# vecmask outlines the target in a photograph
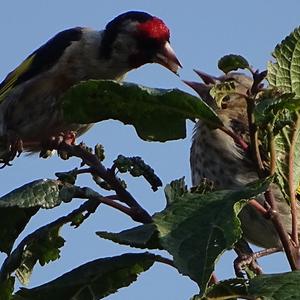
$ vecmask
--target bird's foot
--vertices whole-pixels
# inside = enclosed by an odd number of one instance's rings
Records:
[[[62,132],[56,136],[53,136],[48,139],[44,144],[40,153],[40,157],[45,158],[51,156],[53,150],[56,149],[58,153],[59,156],[64,159],[68,159],[68,158],[65,152],[60,150],[60,146],[63,142],[70,145],[74,145],[76,140],[76,132],[72,131],[67,131],[69,132]]]
[[[259,258],[270,255],[271,254],[282,251],[282,247],[276,247],[272,248],[264,249],[263,250],[253,253],[239,255],[238,257],[234,262],[234,267],[237,277],[244,277],[244,272],[246,268],[248,268],[257,275],[263,274],[262,273],[262,268],[258,265],[257,260]]]
[[[257,264],[255,253],[251,253],[253,254],[244,254],[240,256],[237,257],[234,262],[234,266],[235,272],[237,277],[241,277],[243,278],[248,269],[252,272],[257,275],[262,274],[262,268]]]
[[[11,162],[15,157],[19,157],[23,151],[23,141],[19,137],[14,134],[8,134],[3,141],[2,146],[0,150],[0,165],[1,163],[0,169],[4,168],[6,166],[12,166]]]

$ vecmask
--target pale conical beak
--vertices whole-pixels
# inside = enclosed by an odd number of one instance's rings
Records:
[[[176,55],[169,42],[166,42],[164,45],[158,52],[154,58],[154,62],[158,63],[165,67],[174,73],[177,74],[179,68],[182,68],[182,66],[178,59],[177,59]]]

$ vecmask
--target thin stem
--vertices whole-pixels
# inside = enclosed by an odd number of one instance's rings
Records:
[[[291,268],[292,270],[296,270],[300,268],[299,267],[297,261],[298,252],[297,248],[294,247],[290,241],[290,238],[283,225],[281,221],[280,216],[278,212],[276,202],[273,193],[272,193],[269,188],[265,193],[265,198],[267,202],[270,206],[271,208],[270,212],[270,216],[272,220],[277,232],[279,236],[284,249]]]
[[[223,126],[224,127],[219,127],[219,129],[231,137],[233,137],[232,138],[236,144],[240,146],[244,151],[245,152],[247,152],[249,148],[248,144],[239,136],[229,129]]]
[[[271,126],[270,124],[267,128],[268,136],[268,140],[270,155],[270,174],[272,177],[275,173],[276,169],[276,152],[275,141],[273,131]]]
[[[289,155],[288,167],[289,173],[288,175],[289,193],[291,204],[292,227],[292,232],[291,237],[296,247],[299,247],[298,231],[297,216],[297,209],[296,190],[294,184],[294,163],[295,147],[299,133],[300,119],[299,114],[292,135],[290,148]],[[298,258],[299,260],[299,255]]]
[[[92,169],[90,168],[82,168],[84,169],[79,169],[73,172],[77,175],[89,173],[91,173]]]
[[[255,104],[254,99],[250,98],[247,98],[247,113],[248,117],[249,133],[250,137],[251,147],[250,149],[252,154],[253,160],[257,165],[257,171],[260,178],[264,178],[264,168],[261,157],[259,148],[258,139],[258,132],[256,124],[255,126],[254,110]]]
[[[250,199],[248,202],[249,205],[253,207],[259,212],[263,215],[266,216],[268,216],[268,212],[266,208],[262,205],[255,199]]]
[[[270,248],[264,249],[260,251],[253,253],[253,257],[256,259],[264,257],[272,254],[277,253],[282,251],[282,248],[280,247],[273,247],[275,248]]]
[[[135,210],[131,208],[125,206],[115,201],[115,199],[111,197],[105,197],[99,194],[93,190],[87,187],[83,188],[77,187],[75,185],[76,190],[74,194],[74,198],[79,198],[88,199],[102,203],[114,208],[128,215],[134,220],[136,219]]]
[[[209,282],[208,286],[209,284],[209,286],[212,285],[217,284],[219,281],[214,271],[211,275]]]

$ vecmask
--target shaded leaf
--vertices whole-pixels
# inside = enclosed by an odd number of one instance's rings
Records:
[[[218,282],[218,283],[207,288],[207,289],[204,294],[205,295],[197,295],[192,298],[192,300],[211,300],[215,299],[222,300],[228,299],[226,300],[235,299],[239,297],[242,298],[248,295],[248,280],[240,278],[234,278],[236,279],[231,279]]]
[[[278,274],[264,275],[258,276],[250,280],[248,294],[255,298],[260,297],[265,297],[262,299],[271,300],[279,299],[281,300],[296,299],[300,299],[299,281],[300,279],[300,271],[294,271],[290,272]]]
[[[154,215],[154,220],[159,232],[162,246],[173,256],[175,265],[180,272],[197,282],[201,289],[205,290],[208,281],[214,269],[215,263],[224,251],[232,248],[235,243],[241,236],[240,220],[236,217],[246,202],[240,199],[249,199],[265,191],[271,180],[262,181],[256,182],[240,190],[229,191],[231,190],[218,191],[204,194],[191,193],[183,190],[178,192],[168,193],[169,198],[172,194],[173,199],[165,210]]]
[[[144,249],[146,248],[151,249],[163,249],[159,242],[157,227],[153,224],[144,224],[146,225],[141,225],[133,228],[116,233],[101,231],[95,233],[102,238],[107,239],[119,244],[126,245],[133,247]]]
[[[16,271],[16,275],[19,280],[23,285],[27,285],[31,276],[35,264],[39,261],[40,265],[42,266],[49,262],[60,258],[60,249],[64,244],[65,240],[59,235],[59,231],[60,227],[58,226],[50,230],[30,243],[26,245],[25,249],[22,252],[22,256],[21,260],[20,265]]]
[[[255,276],[257,277],[249,280],[243,279],[231,279],[220,282],[208,288],[203,296],[199,295],[194,297],[193,300],[214,300],[230,299],[238,297],[238,299],[254,299],[275,300],[279,299],[281,300],[300,299],[299,281],[300,277],[300,271],[295,271],[291,272],[278,274],[264,275]]]
[[[224,72],[225,73],[240,69],[249,69],[250,67],[248,62],[245,58],[240,55],[239,55],[229,54],[231,55],[226,55],[221,58],[218,63],[218,68]]]
[[[136,177],[143,176],[150,185],[154,192],[155,191],[160,187],[162,186],[162,183],[159,177],[156,175],[154,170],[141,159],[141,157],[126,157],[122,155],[119,155],[117,159],[113,161],[115,166],[121,173],[129,172],[133,177]]]
[[[108,258],[98,259],[83,265],[73,270],[46,284],[30,289],[22,288],[16,293],[25,299],[36,300],[51,300],[55,299],[74,300],[92,300],[101,299],[111,294],[116,292],[119,288],[128,286],[137,279],[137,277],[140,273],[149,269],[153,264],[156,256],[149,253],[142,253],[140,254],[126,254],[119,256]]]
[[[61,182],[72,184],[72,185],[75,184],[75,183],[77,179],[77,174],[78,168],[76,168],[70,171],[64,172],[56,172],[55,175]]]
[[[176,89],[154,89],[127,83],[119,83],[112,81],[99,81],[91,80],[79,84],[71,88],[65,95],[63,99],[63,110],[65,120],[70,123],[93,123],[109,119],[119,120],[125,124],[129,124],[134,126],[139,137],[145,140],[152,141],[164,141],[178,139],[186,137],[186,119],[200,118],[216,128],[222,125],[221,121],[209,106],[196,97]]]
[[[166,185],[165,190],[164,188],[165,196],[167,201],[167,205],[170,205],[178,196],[182,196],[186,193],[188,192],[187,186],[185,182],[185,177],[182,177],[182,178],[172,181],[170,184]]]
[[[55,180],[37,180],[18,188],[11,192],[0,198],[0,228],[3,228],[0,232],[0,251],[7,253],[11,251],[14,242],[34,214],[36,214],[39,208],[52,208],[58,205],[62,202],[60,195],[61,191],[61,184]]]
[[[290,122],[284,122],[283,118],[288,116],[283,111],[296,111],[300,109],[300,98],[294,98],[294,94],[286,93],[288,94],[278,94],[271,91],[267,91],[260,99],[260,101],[256,104],[254,112],[255,116],[255,122],[259,127],[264,127],[268,124],[273,125],[276,133],[286,125],[290,124],[291,120],[285,119]]]
[[[7,300],[12,300],[13,298],[12,294],[13,294],[14,289],[15,279],[14,277],[9,277],[9,278],[5,280],[0,282],[0,299]]]

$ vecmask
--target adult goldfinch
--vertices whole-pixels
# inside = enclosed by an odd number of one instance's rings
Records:
[[[56,35],[26,58],[16,69],[9,73],[0,86],[0,137],[4,137],[11,143],[21,142],[25,151],[34,152],[41,150],[43,143],[47,143],[48,139],[73,131],[77,137],[85,132],[92,125],[80,124],[65,124],[60,107],[62,95],[71,87],[81,81],[92,79],[104,79],[121,80],[127,72],[148,63],[158,63],[175,73],[181,65],[170,45],[170,31],[162,20],[145,12],[131,11],[120,15],[107,24],[105,30],[99,31],[83,27],[78,27],[65,30]]]

